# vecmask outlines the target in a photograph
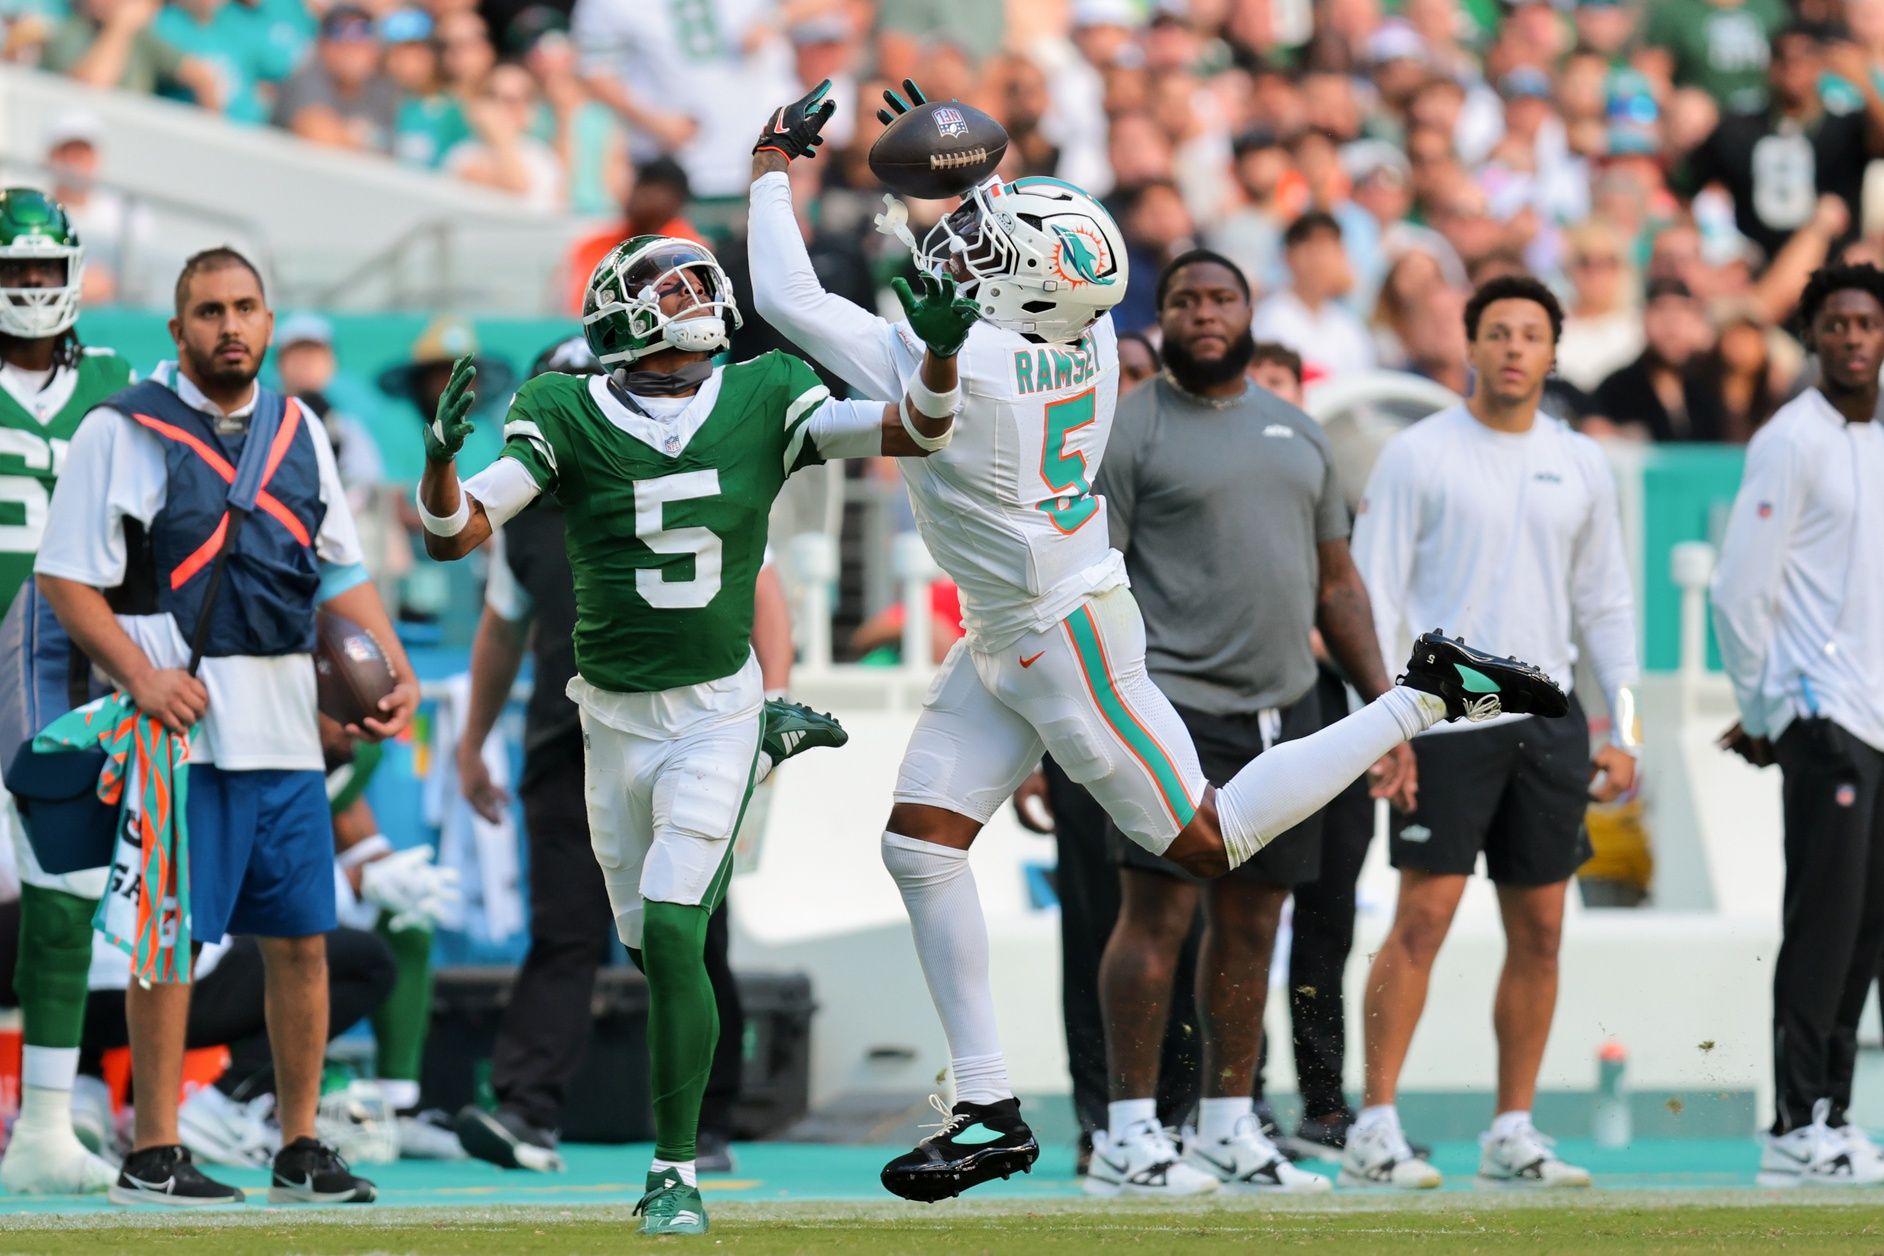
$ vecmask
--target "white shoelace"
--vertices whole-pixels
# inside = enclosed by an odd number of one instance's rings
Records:
[[[942,1099],[939,1095],[932,1093],[928,1098],[929,1105],[944,1118],[941,1122],[919,1124],[917,1128],[935,1131],[919,1139],[919,1146],[947,1137],[969,1122],[970,1118],[965,1114],[955,1113]]]
[[[1499,717],[1503,713],[1498,695],[1493,694],[1470,700],[1465,703],[1465,717],[1468,722],[1482,722]]]

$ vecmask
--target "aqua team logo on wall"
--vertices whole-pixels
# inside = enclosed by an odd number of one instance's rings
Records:
[[[1071,224],[1052,222],[1051,230],[1057,242],[1052,264],[1057,278],[1074,286],[1085,284],[1110,285],[1116,281],[1117,268],[1102,234],[1089,223],[1077,219]]]

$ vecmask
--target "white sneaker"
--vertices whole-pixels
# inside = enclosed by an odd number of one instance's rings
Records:
[[[467,1154],[445,1113],[435,1109],[429,1109],[412,1115],[400,1114],[396,1119],[399,1158],[409,1160],[453,1161],[467,1159]]]
[[[1329,1178],[1296,1167],[1264,1134],[1254,1113],[1240,1117],[1230,1138],[1205,1144],[1193,1129],[1186,1128],[1183,1135],[1183,1163],[1216,1178],[1223,1190],[1234,1193],[1319,1193],[1333,1189]]]
[[[1869,1161],[1875,1163],[1884,1163],[1884,1149],[1880,1149],[1863,1127],[1849,1122],[1838,1131],[1845,1139],[1847,1148],[1855,1161]]]
[[[1205,1194],[1219,1189],[1219,1178],[1191,1166],[1180,1156],[1167,1131],[1154,1121],[1144,1121],[1133,1124],[1117,1142],[1111,1141],[1106,1130],[1095,1131],[1093,1150],[1083,1188],[1088,1194],[1105,1197],[1124,1195],[1172,1198]]]
[[[1404,1134],[1396,1124],[1375,1125],[1365,1128],[1358,1123],[1350,1129],[1342,1156],[1342,1167],[1337,1181],[1344,1187],[1408,1189],[1420,1190],[1437,1188],[1443,1183],[1442,1175],[1429,1163],[1415,1156]]]
[[[1824,1186],[1868,1186],[1884,1184],[1884,1163],[1861,1130],[1855,1137],[1849,1132],[1853,1127],[1834,1129],[1825,1124],[1830,1112],[1830,1100],[1822,1099],[1814,1103],[1812,1123],[1780,1135],[1764,1134],[1761,1164],[1756,1180],[1761,1187],[1784,1188],[1809,1185]]]
[[[1554,1140],[1543,1135],[1528,1123],[1501,1138],[1488,1132],[1480,1136],[1481,1154],[1478,1176],[1481,1184],[1502,1187],[1549,1187],[1586,1188],[1592,1184],[1591,1175],[1586,1169],[1563,1162],[1554,1152]]]
[[[0,1188],[10,1193],[60,1195],[106,1192],[116,1180],[117,1170],[87,1149],[70,1129],[30,1130],[16,1126],[4,1155],[0,1160]]]
[[[274,1110],[274,1096],[265,1094],[246,1102],[238,1102],[213,1085],[198,1086],[187,1095],[177,1111],[178,1137],[196,1160],[225,1165],[260,1167],[270,1165],[279,1146],[281,1134],[268,1120]]]
[[[109,1087],[99,1078],[82,1073],[75,1078],[72,1094],[72,1117],[74,1132],[85,1148],[110,1164],[121,1164],[123,1152]]]

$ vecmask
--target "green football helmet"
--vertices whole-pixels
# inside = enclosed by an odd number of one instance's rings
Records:
[[[687,352],[716,353],[730,347],[730,331],[743,326],[729,279],[711,252],[698,243],[671,237],[643,235],[628,239],[612,249],[592,273],[586,291],[582,318],[585,338],[605,372],[669,347]],[[691,292],[695,300],[670,314],[661,310],[662,297],[677,292]]]
[[[0,189],[0,333],[30,341],[49,338],[69,330],[78,318],[84,254],[79,237],[62,205],[37,189],[16,187]],[[18,287],[12,262],[64,261],[63,280],[52,286]]]

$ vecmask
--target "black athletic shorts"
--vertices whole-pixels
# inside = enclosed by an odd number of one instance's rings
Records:
[[[1176,707],[1194,742],[1204,775],[1214,785],[1221,786],[1264,750],[1259,718],[1257,714],[1222,716]],[[1316,880],[1321,872],[1322,814],[1319,810],[1227,875],[1288,887]],[[1157,872],[1188,881],[1203,881],[1166,858],[1148,852],[1109,823],[1108,836],[1114,859],[1120,866]],[[1279,742],[1307,736],[1321,728],[1320,707],[1316,689],[1312,687],[1301,699],[1281,711]]]
[[[1566,716],[1557,719],[1529,718],[1487,728],[1423,734],[1413,740],[1418,768],[1417,811],[1393,817],[1390,856],[1394,868],[1441,874],[1471,875],[1483,850],[1487,876],[1499,884],[1540,887],[1568,879],[1592,854],[1584,822],[1589,800],[1590,747],[1587,720],[1573,695]]]

